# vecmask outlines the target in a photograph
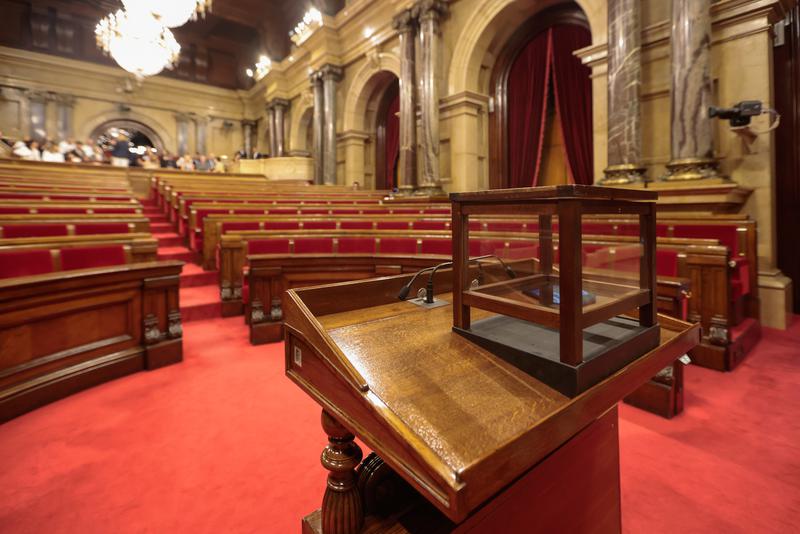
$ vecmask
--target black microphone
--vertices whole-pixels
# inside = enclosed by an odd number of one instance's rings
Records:
[[[402,287],[398,295],[398,299],[402,301],[406,300],[407,297],[410,291],[411,287],[416,280],[419,275],[430,270],[434,269],[436,267],[427,267],[417,272],[407,284]]]

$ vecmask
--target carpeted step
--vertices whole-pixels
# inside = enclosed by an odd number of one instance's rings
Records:
[[[175,230],[171,224],[167,222],[158,222],[152,223],[151,221],[150,228],[151,233],[161,233],[174,232]]]
[[[176,260],[193,263],[198,263],[199,259],[198,254],[187,249],[181,246],[177,246],[173,247],[159,247],[158,252],[158,260]]]
[[[206,285],[197,287],[181,287],[180,292],[180,303],[181,319],[183,323],[188,322],[221,317],[221,303],[218,289],[216,285]]]
[[[218,287],[218,283],[219,271],[205,271],[200,266],[193,263],[187,263],[183,268],[180,278],[180,287],[192,287],[205,286],[210,285]]]
[[[151,234],[158,240],[158,247],[181,247],[183,244],[183,238],[175,232],[166,232],[162,233],[155,233]]]

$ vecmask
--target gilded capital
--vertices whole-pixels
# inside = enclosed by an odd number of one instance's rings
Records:
[[[392,28],[400,33],[413,32],[416,25],[416,21],[413,10],[412,8],[408,8],[395,15],[392,21]]]
[[[413,6],[413,15],[421,22],[428,20],[432,20],[436,22],[440,21],[448,12],[448,4],[447,0],[420,0]]]

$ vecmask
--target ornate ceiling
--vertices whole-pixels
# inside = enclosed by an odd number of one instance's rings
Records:
[[[289,54],[291,44],[289,33],[310,7],[316,7],[324,13],[332,15],[344,6],[344,0],[214,0],[211,14],[204,19],[188,23],[174,32],[182,47],[181,62],[176,70],[166,75],[231,88],[246,88],[252,83],[244,73],[245,68],[253,65],[262,53],[274,60],[281,60]],[[94,46],[93,27],[101,17],[122,7],[120,0],[0,0],[0,9],[6,19],[0,29],[0,44],[111,64]]]

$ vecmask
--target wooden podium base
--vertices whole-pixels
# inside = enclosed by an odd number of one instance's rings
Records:
[[[477,534],[518,533],[530,534],[559,532],[582,533],[619,533],[621,529],[618,412],[615,406],[544,459],[459,525],[454,524],[419,495],[411,502],[397,503],[398,512],[387,517],[367,516],[360,532],[370,534],[386,533],[397,534],[471,533]],[[301,531],[305,534],[330,534],[322,530],[321,509],[303,518]]]

